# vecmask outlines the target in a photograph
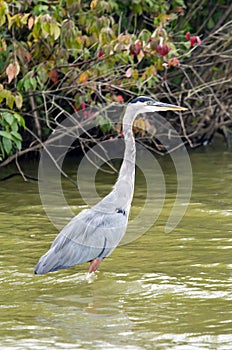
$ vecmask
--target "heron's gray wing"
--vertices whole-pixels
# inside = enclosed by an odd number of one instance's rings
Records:
[[[58,235],[51,246],[50,250],[43,256],[41,258],[35,269],[36,274],[42,274],[47,272],[69,267],[74,265],[93,260],[97,257],[103,258],[109,255],[119,243],[125,232],[127,223],[127,217],[122,213],[118,213],[115,211],[112,213],[104,213],[91,209],[83,211],[71,220],[68,225],[66,225]]]

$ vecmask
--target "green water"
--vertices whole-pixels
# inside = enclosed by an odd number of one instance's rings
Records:
[[[100,270],[92,280],[86,280],[87,264],[41,276],[33,276],[33,268],[39,258],[47,249],[58,232],[49,221],[41,205],[37,182],[24,183],[19,177],[0,183],[0,259],[0,349],[7,349],[124,349],[128,350],[159,349],[191,350],[196,349],[232,349],[232,200],[232,154],[224,150],[220,151],[205,149],[191,154],[193,173],[193,188],[191,201],[185,216],[175,230],[169,234],[164,233],[167,214],[172,204],[175,191],[174,170],[167,157],[160,160],[167,184],[166,199],[164,209],[156,224],[144,235],[130,244],[118,247],[102,264]],[[142,176],[138,171],[137,184],[133,206],[133,211],[141,205],[146,191]],[[65,194],[70,204],[79,212],[78,205],[83,203],[69,182],[64,181]],[[98,184],[104,193],[110,190],[110,183],[115,177],[102,174]],[[1,177],[13,169],[1,170]],[[28,171],[33,173],[33,164]],[[24,168],[29,166],[23,163]]]

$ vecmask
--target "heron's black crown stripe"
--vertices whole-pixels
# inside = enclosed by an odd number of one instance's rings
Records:
[[[143,103],[149,101],[154,102],[154,100],[152,98],[140,96],[141,97],[138,97],[134,99],[129,103],[133,104],[138,102],[142,102]]]

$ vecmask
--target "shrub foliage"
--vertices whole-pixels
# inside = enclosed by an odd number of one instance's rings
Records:
[[[217,131],[223,134],[228,144],[230,139],[231,115],[231,52],[232,8],[230,4],[223,0],[217,3],[204,0],[194,2],[181,0],[170,1],[138,0],[127,1],[119,0],[38,0],[14,1],[0,0],[0,153],[1,167],[20,155],[43,146],[48,136],[57,124],[57,115],[83,110],[90,106],[112,102],[127,102],[131,97],[139,95],[148,95],[160,100],[186,105],[189,109],[184,118],[180,115],[172,116],[173,123],[188,146],[193,147],[210,142]],[[96,128],[100,130],[100,135],[109,134],[112,138],[120,132],[120,126],[113,127],[101,116],[96,116]],[[146,119],[141,119],[137,123],[142,131],[137,133],[146,144]],[[151,146],[157,148],[155,141]]]

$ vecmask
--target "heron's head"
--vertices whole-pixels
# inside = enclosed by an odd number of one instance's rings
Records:
[[[187,110],[187,108],[182,107],[175,105],[159,102],[149,97],[143,96],[141,96],[134,99],[130,102],[130,105],[136,107],[134,108],[138,108],[138,111],[145,112],[166,111],[171,110],[176,111]]]

